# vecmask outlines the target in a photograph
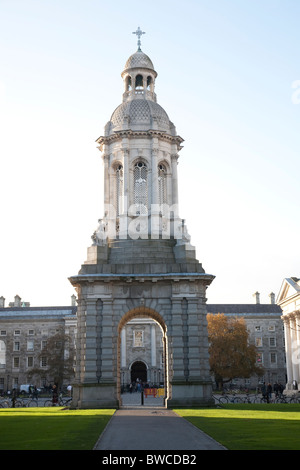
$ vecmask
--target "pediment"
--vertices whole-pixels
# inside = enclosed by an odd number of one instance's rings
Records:
[[[300,279],[293,277],[289,278],[284,279],[278,295],[276,303],[279,304],[288,300],[297,295],[300,295]]]

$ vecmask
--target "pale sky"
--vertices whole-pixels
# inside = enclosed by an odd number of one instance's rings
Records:
[[[91,244],[91,236],[103,214],[103,191],[102,158],[95,141],[104,131],[104,127],[116,107],[122,102],[123,84],[121,73],[128,57],[137,50],[135,31],[139,25],[146,33],[142,38],[142,49],[151,59],[157,72],[156,91],[158,102],[166,111],[184,142],[178,165],[180,216],[185,219],[199,260],[207,273],[217,276],[207,291],[208,303],[254,303],[253,292],[260,291],[262,303],[269,303],[269,292],[277,294],[285,277],[300,276],[299,212],[300,188],[300,133],[300,1],[296,0],[155,0],[149,2],[136,2],[89,0],[0,0],[0,199],[1,203],[0,290],[8,305],[16,294],[33,306],[69,305],[74,291],[67,277],[77,274]]]

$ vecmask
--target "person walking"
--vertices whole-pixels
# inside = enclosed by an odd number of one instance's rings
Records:
[[[267,388],[267,397],[268,403],[271,399],[272,401],[272,387],[271,383],[268,383]]]
[[[52,405],[55,406],[58,402],[58,391],[56,386],[54,383],[52,390]]]
[[[17,392],[16,388],[13,388],[12,393],[12,399],[11,397],[12,403],[12,407],[15,408],[15,405],[17,397]]]
[[[269,398],[267,388],[265,384],[265,382],[264,382],[261,388],[262,396],[264,400],[265,398],[268,404],[269,402]]]

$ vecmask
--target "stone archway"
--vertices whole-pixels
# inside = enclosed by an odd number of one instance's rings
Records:
[[[121,333],[127,323],[136,318],[145,318],[145,320],[153,320],[160,328],[162,333],[163,355],[163,361],[162,359],[163,366],[164,386],[164,406],[167,407],[167,401],[169,397],[170,384],[169,383],[169,367],[168,346],[167,327],[165,321],[159,313],[152,309],[142,306],[131,310],[124,315],[118,325],[118,332],[117,377],[117,398],[121,407],[122,405],[121,391],[123,388],[123,380],[121,372]],[[145,363],[142,359],[138,359],[130,364],[130,368],[131,380],[134,381],[138,378],[143,382],[149,382],[148,369]]]
[[[131,382],[135,382],[138,380],[142,382],[147,382],[147,369],[146,364],[142,361],[135,361],[131,366]]]

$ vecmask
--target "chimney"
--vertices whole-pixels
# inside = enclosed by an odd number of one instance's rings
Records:
[[[4,308],[5,306],[5,299],[2,295],[0,298],[0,308]]]
[[[260,294],[257,292],[253,294],[253,297],[257,298],[256,299],[256,304],[260,304]]]
[[[270,303],[273,304],[275,304],[275,295],[272,291],[269,295],[270,299]]]

